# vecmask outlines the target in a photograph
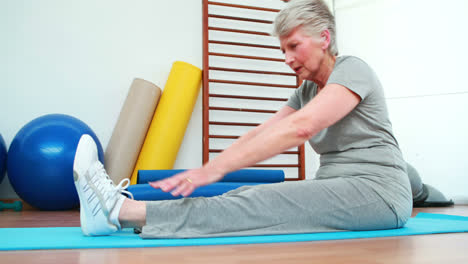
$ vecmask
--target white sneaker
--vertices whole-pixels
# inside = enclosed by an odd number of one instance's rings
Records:
[[[133,200],[133,195],[125,190],[131,182],[127,179],[122,180],[117,187],[109,177],[98,158],[98,153],[96,144],[91,136],[85,134],[80,139],[77,148],[74,161],[73,170],[75,184],[80,200],[80,219],[82,232],[87,236],[91,236],[108,235],[121,229],[118,219],[118,213],[126,197],[122,193],[129,194]]]

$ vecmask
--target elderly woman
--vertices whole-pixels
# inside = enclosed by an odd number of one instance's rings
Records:
[[[334,17],[322,0],[295,0],[288,4],[277,16],[274,26],[275,33],[278,37],[287,63],[304,81],[291,97],[285,106],[271,118],[243,136],[221,154],[201,168],[190,170],[161,181],[150,183],[153,187],[172,192],[174,196],[180,195],[189,196],[197,187],[218,181],[227,173],[252,165],[309,141],[314,150],[320,155],[320,166],[313,180],[243,187],[220,196],[208,198],[188,198],[166,201],[134,201],[122,195],[122,183],[116,187],[109,179],[97,158],[95,142],[88,136],[83,136],[78,146],[74,166],[75,183],[80,197],[82,230],[87,235],[106,235],[125,227],[140,227],[142,238],[176,237],[197,237],[322,232],[345,230],[372,230],[397,228],[402,227],[411,215],[412,197],[404,160],[392,131],[382,87],[373,70],[361,59],[350,56],[337,57]]]

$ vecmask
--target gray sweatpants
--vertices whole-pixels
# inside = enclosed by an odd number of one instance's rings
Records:
[[[177,200],[147,202],[147,215],[146,224],[142,229],[141,238],[176,238],[232,236],[326,232],[349,230],[373,230],[397,228],[403,226],[411,214],[411,200],[408,198],[408,205],[403,209],[396,210],[376,192],[371,180],[357,177],[337,177],[329,178],[242,187],[220,196],[205,198],[188,198]]]

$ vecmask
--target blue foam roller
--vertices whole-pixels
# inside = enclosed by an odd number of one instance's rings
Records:
[[[183,196],[174,196],[169,192],[165,192],[159,189],[155,189],[148,184],[136,184],[128,187],[127,190],[133,194],[135,200],[153,201],[162,200],[171,200],[183,198]],[[210,197],[214,196],[221,195],[227,192],[238,188],[242,186],[251,185],[257,185],[265,183],[259,183],[247,182],[243,183],[239,182],[234,183],[232,182],[218,182],[209,185],[198,187],[189,197]]]
[[[270,183],[283,182],[285,179],[285,175],[283,170],[269,170],[247,169],[243,169],[226,174],[225,177],[219,182],[247,182],[266,183]],[[186,170],[139,170],[138,178],[137,183],[142,184],[163,179],[172,176]]]

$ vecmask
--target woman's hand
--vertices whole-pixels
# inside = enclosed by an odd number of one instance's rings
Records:
[[[224,175],[209,169],[204,167],[196,169],[188,170],[165,179],[158,181],[149,183],[153,188],[160,189],[165,192],[171,192],[172,196],[177,196],[181,195],[185,197],[189,196],[197,187],[209,184],[218,181],[222,179]]]

